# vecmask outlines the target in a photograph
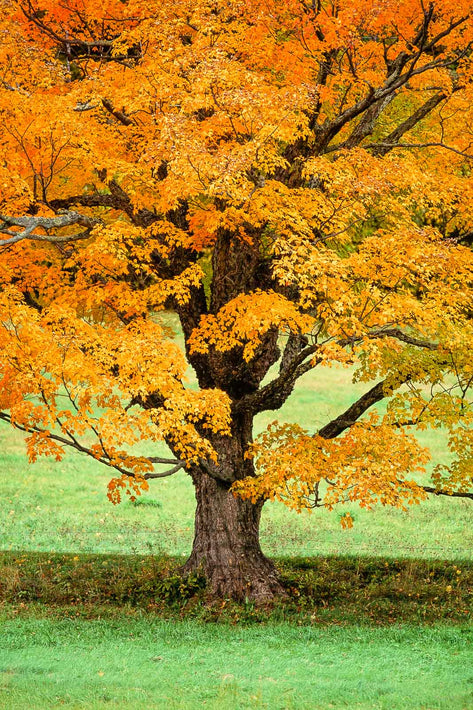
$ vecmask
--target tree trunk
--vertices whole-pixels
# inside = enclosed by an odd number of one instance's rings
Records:
[[[211,593],[221,597],[242,600],[246,598],[258,601],[267,601],[279,595],[284,595],[284,590],[279,581],[274,564],[263,555],[259,542],[259,527],[262,504],[253,504],[235,497],[229,490],[229,486],[214,479],[204,472],[200,472],[198,476],[193,477],[197,502],[195,522],[195,535],[192,553],[184,568],[183,572],[202,571],[206,577]]]

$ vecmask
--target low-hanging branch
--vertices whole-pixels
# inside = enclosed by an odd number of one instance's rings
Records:
[[[423,486],[422,484],[421,488],[426,492],[438,496],[445,496],[457,498],[464,498],[468,499],[473,500],[473,492],[457,491],[448,491],[440,489],[430,486]]]
[[[27,433],[32,431],[40,433],[46,433],[49,438],[63,445],[76,450],[113,469],[124,475],[134,478],[137,476],[136,472],[126,469],[108,458],[107,456],[100,456],[94,455],[89,448],[80,444],[73,436],[69,439],[49,431],[44,430],[34,425],[30,425],[26,426],[12,420],[11,416],[4,412],[0,412],[0,419],[12,425],[17,429]],[[165,458],[159,457],[145,457],[150,463],[165,464],[172,465],[172,468],[161,472],[150,472],[139,474],[139,477],[146,480],[162,478],[173,475],[186,466],[185,462],[178,459]]]

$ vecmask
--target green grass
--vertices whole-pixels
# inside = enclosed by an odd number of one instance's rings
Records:
[[[203,626],[194,622],[173,623],[150,617],[90,621],[65,619],[60,621],[26,616],[3,620],[0,641],[0,705],[9,710],[69,707],[74,708],[197,708],[203,706],[216,709],[267,708],[271,710],[297,708],[374,708],[386,710],[424,708],[464,709],[473,707],[473,669],[471,663],[472,629],[467,627],[438,627],[420,631],[414,627],[396,627],[377,629],[295,627],[277,625],[237,629],[226,626]]]

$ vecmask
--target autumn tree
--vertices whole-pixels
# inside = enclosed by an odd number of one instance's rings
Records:
[[[122,494],[139,496],[153,480],[184,469],[193,480],[197,502],[194,546],[184,571],[203,569],[215,594],[266,599],[282,591],[273,565],[261,552],[257,531],[264,501],[277,499],[296,509],[355,501],[368,508],[378,502],[401,507],[423,500],[429,493],[471,497],[473,441],[469,395],[472,383],[473,207],[472,21],[469,0],[100,0],[2,0],[0,7],[1,202],[0,207],[0,418],[25,432],[29,459],[45,454],[60,459],[71,447],[114,469],[108,495],[115,504]],[[253,419],[260,412],[280,409],[304,372],[332,365],[350,367],[367,390],[333,420],[307,431],[295,424],[274,424],[253,441]],[[453,463],[434,467],[432,480],[421,476],[429,456],[413,436],[416,429],[445,427]],[[184,335],[184,354],[160,313],[175,311]],[[190,362],[200,388],[190,387],[184,374]],[[172,453],[159,456],[164,441]]]

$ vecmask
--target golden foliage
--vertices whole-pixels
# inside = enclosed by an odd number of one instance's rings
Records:
[[[436,467],[433,483],[446,492],[469,490],[472,473],[471,413],[468,395],[473,376],[470,353],[473,294],[473,179],[472,175],[473,29],[468,0],[422,3],[417,0],[342,0],[336,3],[295,0],[176,0],[172,3],[153,0],[14,0],[0,4],[0,212],[2,239],[0,262],[0,410],[3,418],[28,432],[28,455],[61,457],[70,445],[119,470],[110,484],[109,497],[116,503],[122,490],[134,497],[147,487],[154,456],[133,454],[137,444],[165,441],[190,472],[207,462],[224,465],[217,448],[238,429],[238,407],[249,413],[281,405],[304,370],[321,365],[355,365],[358,382],[384,378],[386,396],[394,394],[384,417],[366,416],[367,407],[332,440],[290,425],[270,427],[251,448],[250,476],[240,481],[245,462],[232,475],[235,493],[252,500],[279,499],[297,510],[320,499],[328,508],[347,499],[368,507],[377,502],[401,507],[424,498],[423,487],[407,477],[423,471],[428,457],[405,427],[447,426],[455,459],[450,467]],[[58,230],[40,225],[24,232],[11,218],[54,218],[73,209],[94,222],[83,234],[75,224]],[[186,358],[160,314],[176,310],[183,326],[186,353],[203,389],[186,386]],[[280,380],[267,391],[260,383],[279,356],[277,339],[299,349],[282,355]]]

